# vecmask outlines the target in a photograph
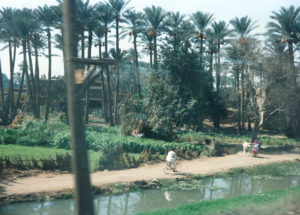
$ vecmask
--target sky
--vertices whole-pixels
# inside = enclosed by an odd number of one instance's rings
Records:
[[[253,20],[257,21],[258,27],[254,33],[261,34],[266,33],[266,24],[271,21],[270,16],[272,15],[272,11],[279,11],[281,6],[288,7],[292,5],[296,7],[300,7],[300,0],[131,0],[128,6],[129,8],[133,8],[137,11],[142,11],[145,7],[149,7],[153,5],[162,7],[166,10],[175,12],[178,11],[182,14],[189,15],[198,11],[208,12],[209,13],[214,14],[214,20],[217,21],[223,20],[227,22],[235,17],[240,17],[248,15]],[[25,7],[30,8],[36,8],[45,4],[49,5],[55,5],[57,4],[56,0],[0,0],[0,8],[5,7],[21,8]],[[53,57],[53,75],[63,75],[63,71],[62,56]],[[6,50],[2,51],[0,48],[0,56],[2,67],[2,71],[7,74],[9,73],[9,64],[8,55]],[[47,59],[44,58],[40,60],[41,74],[47,74],[47,65],[48,67]],[[128,43],[128,39],[124,39],[120,45],[120,49],[127,49],[132,46]],[[92,5],[101,1],[100,0],[89,0]],[[61,55],[59,51],[54,51],[55,54]],[[21,59],[21,56],[17,56],[17,59]],[[0,44],[1,48],[5,44]],[[18,72],[18,67],[16,67],[16,68]]]

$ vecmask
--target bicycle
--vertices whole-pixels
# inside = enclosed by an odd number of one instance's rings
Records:
[[[166,161],[166,162],[163,169],[164,173],[167,174],[171,173],[178,172],[177,170],[180,165],[181,167],[179,159],[177,157],[175,161],[176,163],[176,167],[174,170],[173,164],[170,162]]]

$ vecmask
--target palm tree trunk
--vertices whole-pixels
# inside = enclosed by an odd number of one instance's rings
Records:
[[[155,32],[154,39],[154,69],[157,70],[158,69],[157,54],[157,37]]]
[[[242,133],[241,132],[241,112],[240,97],[239,81],[239,71],[237,68],[235,77],[236,81],[235,79],[236,84],[236,88],[237,102],[237,118],[238,134]]]
[[[153,56],[152,45],[151,43],[150,52],[150,67],[153,68]]]
[[[47,87],[46,104],[45,119],[46,123],[48,121],[49,111],[50,104],[51,90],[51,77],[52,63],[51,56],[52,58],[51,47],[51,33],[49,27],[47,31],[48,41],[48,80]]]
[[[138,58],[137,43],[137,39],[136,41],[137,36],[135,32],[134,35],[134,45],[135,61],[135,69],[137,80],[137,89],[139,98],[141,99],[141,85],[140,80],[139,67]]]
[[[13,117],[14,117],[12,113],[13,113],[14,105],[14,81],[13,83],[14,77],[13,79],[14,71],[15,62],[16,52],[16,45],[14,45],[14,53],[12,57],[12,53],[11,42],[9,42],[9,49],[10,67],[10,76],[9,91],[8,96],[9,94],[9,104],[10,120],[8,121],[12,121]]]
[[[111,85],[110,74],[108,65],[106,65],[106,69],[107,85],[107,93],[108,103],[109,120],[110,126],[113,126],[113,115],[112,106],[113,108],[112,99],[112,92]],[[105,35],[105,57],[109,56],[108,55],[108,32],[107,25],[106,23],[105,30],[106,28]]]
[[[33,110],[33,114],[35,118],[38,118],[36,112],[37,112],[36,109],[36,92],[35,81],[33,73],[33,69],[32,56],[30,43],[31,42],[27,41],[28,57],[29,61],[30,75],[32,86],[32,101],[34,109]]]
[[[105,122],[107,123],[109,122],[109,118],[107,112],[108,112],[107,101],[107,92],[105,84],[105,78],[103,73],[102,71],[100,75],[101,79],[102,90],[101,93],[102,101],[101,103],[102,109],[104,116]],[[99,45],[98,49],[99,53],[99,58],[101,58],[101,40],[99,40],[98,47]]]
[[[216,89],[218,93],[220,89],[220,82],[221,84],[220,77],[220,41],[218,44],[218,51],[217,62],[216,77]]]
[[[209,70],[210,80],[213,86],[213,53],[211,50],[210,55],[210,59]]]
[[[8,122],[9,118],[8,120],[8,114],[6,110],[6,102],[4,96],[3,81],[2,76],[3,78],[2,74],[2,70],[1,61],[0,62],[0,86],[1,102],[1,108],[2,110],[0,115],[3,123],[6,124],[10,123]]]
[[[84,30],[82,30],[81,35],[81,58],[85,58],[85,52],[84,54],[85,49],[84,38]]]
[[[35,79],[36,95],[36,112],[37,118],[40,118],[40,86],[39,71],[39,67],[38,54],[38,50],[37,46],[34,47],[35,51]]]
[[[240,100],[241,118],[241,123],[242,127],[241,128],[243,132],[245,129],[245,113],[244,109],[245,97],[245,76],[244,78],[245,74],[244,74],[245,72],[242,68],[241,77],[241,93],[240,97],[241,96]]]
[[[120,19],[116,18],[116,52],[117,54],[116,59],[117,63],[116,74],[116,85],[115,96],[114,113],[114,124],[117,125],[118,123],[118,112],[119,94],[119,86],[120,82],[119,78],[119,66],[120,68],[119,61],[120,54],[119,45],[119,20]]]
[[[26,77],[27,83],[27,92],[29,92],[29,103],[32,109],[32,110],[34,114],[34,109],[33,94],[32,90],[31,79],[28,73],[28,68],[26,54],[26,40],[23,40],[23,70]]]
[[[203,70],[203,34],[201,34],[200,41],[200,68],[202,72]]]
[[[89,84],[86,88],[86,96],[85,100],[86,98],[85,113],[85,123],[88,124],[89,118],[89,97],[90,99],[89,92],[90,87]],[[89,29],[88,42],[88,58],[91,58],[92,48],[92,31],[93,30]],[[88,67],[89,69],[89,64]]]
[[[16,117],[17,110],[20,106],[20,102],[23,89],[24,79],[25,74],[25,70],[23,69],[22,73],[19,87],[18,92],[17,102],[13,112],[13,119],[14,117],[15,115]]]

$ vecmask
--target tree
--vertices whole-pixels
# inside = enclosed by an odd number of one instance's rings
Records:
[[[200,11],[197,12],[193,14],[192,13],[191,19],[198,31],[198,33],[196,36],[197,39],[200,38],[200,67],[203,71],[204,67],[203,58],[203,47],[204,39],[208,37],[205,34],[205,32],[208,26],[212,21],[213,19],[213,15],[208,13],[204,13]]]
[[[174,50],[177,50],[179,47],[180,43],[184,38],[185,35],[184,30],[187,30],[183,28],[184,20],[185,16],[180,14],[179,12],[173,13],[175,12],[173,12],[169,14],[165,23],[164,29],[171,38],[172,38],[171,41],[173,45]]]
[[[97,12],[99,15],[99,17],[102,22],[104,26],[105,47],[105,51],[103,55],[103,57],[108,57],[108,38],[109,26],[110,24],[113,20],[113,16],[112,11],[109,5],[107,4],[100,3],[97,7]],[[108,65],[107,65],[105,69],[106,73],[107,83],[107,92],[108,106],[108,110],[109,122],[110,126],[113,126],[114,122],[113,121],[113,112],[112,107],[113,109],[112,98],[112,91],[110,73]]]
[[[294,54],[295,50],[293,44],[296,44],[300,39],[299,35],[300,31],[300,7],[295,8],[293,5],[288,8],[282,7],[279,12],[273,12],[271,18],[273,21],[268,23],[269,33],[283,39],[280,41],[285,44],[287,42],[288,50],[288,60],[289,64],[288,69],[288,82],[286,87],[288,88],[288,92],[290,98],[295,97],[297,90],[297,76],[298,76],[296,68],[295,69]],[[297,100],[292,99],[287,102],[287,107],[286,107],[288,131],[289,136],[294,137],[299,136],[300,124],[298,121],[300,121],[297,117]]]
[[[225,45],[224,44],[226,41],[226,37],[229,36],[230,32],[230,31],[228,28],[228,26],[225,21],[218,21],[220,22],[216,22],[212,23],[212,33],[214,37],[215,41],[213,42],[216,46],[217,44],[217,58],[216,77],[216,89],[218,93],[220,89],[220,82],[221,84],[220,75],[220,69],[221,65],[220,61],[221,55],[221,45]]]
[[[19,44],[19,41],[16,27],[15,26],[16,10],[12,8],[2,8],[2,10],[0,10],[0,40],[8,44],[9,52],[10,75],[10,82],[9,86],[8,99],[9,107],[5,108],[8,121],[6,122],[8,123],[12,121],[14,117],[14,114],[13,116],[15,106],[14,103],[14,70],[16,58],[16,50]]]
[[[141,87],[139,70],[138,55],[137,44],[137,40],[138,34],[142,32],[144,29],[145,22],[144,22],[143,18],[144,18],[142,13],[138,13],[134,11],[129,11],[125,13],[124,16],[126,18],[129,25],[128,30],[127,29],[129,36],[133,36],[133,40],[134,60],[134,66],[136,82],[137,86],[136,85],[138,96],[139,94],[139,98],[141,98]]]
[[[42,6],[44,7],[38,7],[38,16],[47,35],[48,56],[48,76],[47,89],[46,104],[45,119],[46,123],[48,121],[49,109],[50,105],[51,85],[52,62],[52,54],[51,35],[52,27],[55,25],[58,20],[58,15],[57,17],[56,11],[53,7],[49,7],[46,5]]]
[[[257,26],[255,21],[251,21],[253,20],[247,16],[245,16],[240,18],[236,17],[234,19],[230,20],[230,22],[233,27],[233,32],[237,37],[237,47],[241,50],[240,54],[242,54],[238,57],[241,63],[241,67],[237,70],[236,71],[238,74],[241,70],[241,84],[240,82],[241,88],[240,99],[238,100],[240,107],[240,112],[241,116],[237,118],[241,118],[241,130],[244,130],[245,114],[245,99],[246,95],[245,94],[246,91],[245,86],[246,88],[245,81],[245,72],[247,68],[247,59],[245,59],[246,49],[245,49],[248,44],[250,38],[250,34]]]
[[[16,18],[15,22],[15,26],[17,30],[18,36],[21,40],[22,47],[23,61],[23,69],[20,88],[19,89],[18,99],[17,102],[17,107],[15,108],[18,108],[20,101],[21,93],[23,85],[24,76],[26,77],[27,85],[27,89],[29,96],[29,102],[32,109],[32,111],[35,117],[37,117],[36,112],[36,107],[34,95],[33,79],[33,75],[32,73],[29,77],[28,70],[28,66],[26,54],[27,54],[27,42],[31,39],[32,35],[32,31],[36,28],[36,20],[32,10],[25,8],[21,10],[17,10]]]
[[[157,37],[161,34],[159,33],[163,30],[164,24],[164,22],[168,14],[163,8],[158,6],[158,7],[153,6],[151,7],[146,7],[144,10],[145,15],[148,23],[149,23],[149,28],[147,34],[149,36],[153,37],[153,41],[154,59],[154,69],[156,70],[158,69],[158,65],[157,43]]]
[[[120,79],[119,69],[120,65],[119,64],[120,51],[119,44],[119,25],[122,21],[123,23],[123,15],[126,11],[125,9],[129,2],[128,0],[108,0],[108,4],[110,7],[112,11],[112,17],[113,17],[115,21],[116,41],[116,85],[115,95],[114,110],[114,124],[118,124],[118,113],[119,93],[119,81],[120,83],[119,77]]]

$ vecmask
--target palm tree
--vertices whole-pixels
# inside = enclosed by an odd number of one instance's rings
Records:
[[[107,123],[109,122],[108,109],[107,90],[107,88],[105,82],[105,78],[103,72],[101,72],[100,77],[101,77],[102,91],[101,90],[102,98],[102,109],[104,116],[106,124]],[[102,39],[104,36],[105,26],[100,23],[99,22],[96,28],[95,28],[93,32],[96,38],[95,41],[95,47],[98,47],[98,53],[100,59],[102,56],[102,45],[103,47]]]
[[[122,19],[123,15],[126,11],[125,9],[129,2],[128,0],[108,0],[108,4],[110,7],[112,11],[112,15],[115,21],[116,41],[116,62],[117,66],[116,71],[116,88],[115,93],[114,112],[114,123],[117,124],[118,122],[118,112],[119,94],[119,83],[120,79],[119,68],[119,58],[120,54],[119,41],[119,24],[125,20]]]
[[[10,117],[8,117],[8,122],[12,121],[14,117],[13,113],[14,111],[14,84],[13,80],[15,63],[16,57],[16,50],[19,44],[19,42],[17,32],[14,23],[16,15],[16,10],[12,8],[2,8],[2,10],[0,10],[0,24],[1,28],[0,33],[0,40],[8,44],[9,52],[10,74],[9,92],[8,95],[9,108],[10,109],[6,110],[10,112]]]
[[[51,85],[52,62],[52,58],[51,39],[51,32],[52,28],[56,23],[58,20],[58,16],[57,16],[55,8],[45,5],[42,7],[38,7],[37,14],[38,12],[38,17],[42,24],[47,35],[48,53],[48,76],[47,91],[46,104],[45,119],[46,123],[48,121],[49,109],[50,105]]]
[[[200,38],[200,67],[203,71],[204,68],[203,57],[203,46],[204,40],[206,37],[205,33],[208,26],[212,21],[213,19],[213,15],[208,13],[204,13],[200,11],[197,12],[193,14],[192,13],[191,19],[198,31],[198,33],[195,38]]]
[[[145,47],[147,54],[149,51],[149,53],[150,61],[149,59],[150,64],[150,68],[153,68],[153,37],[148,35],[148,32],[147,31],[143,31],[142,33],[141,40],[142,38],[142,43],[147,47]],[[145,54],[145,51],[144,52]]]
[[[184,24],[184,20],[185,16],[180,14],[179,12],[173,13],[175,12],[173,12],[169,14],[165,23],[164,29],[172,38],[173,47],[175,51],[178,49],[180,43],[183,39],[184,34],[184,30],[182,25]]]
[[[295,6],[290,6],[289,8],[281,7],[280,12],[271,12],[274,14],[270,17],[273,21],[268,23],[269,32],[274,35],[282,38],[281,42],[286,43],[287,41],[288,47],[288,53],[289,71],[288,78],[289,82],[289,86],[293,86],[288,88],[288,92],[292,98],[297,86],[297,76],[298,76],[294,61],[294,52],[295,50],[293,44],[299,43],[300,37],[299,38],[300,30],[300,7],[295,8]],[[287,106],[287,124],[290,131],[290,136],[295,137],[299,137],[300,135],[298,131],[300,126],[296,116],[297,112],[294,98],[287,101],[288,105]]]
[[[39,30],[35,30],[37,31],[33,32],[32,37],[31,43],[34,49],[35,63],[35,71],[34,76],[35,74],[34,83],[35,81],[36,98],[35,96],[36,102],[36,113],[38,118],[40,118],[40,81],[39,76],[40,78],[39,71],[39,50],[45,47],[45,42],[44,38]]]
[[[293,43],[297,43],[299,40],[297,33],[299,34],[300,17],[300,7],[295,8],[294,6],[290,6],[289,8],[281,7],[280,11],[278,12],[271,12],[274,14],[270,17],[273,21],[268,23],[269,31],[272,34],[282,37],[282,41],[283,43],[287,42],[288,46],[289,61],[290,69],[290,79],[295,86],[296,84],[297,73],[296,71],[294,63],[294,52]]]
[[[159,7],[153,6],[151,7],[146,7],[144,10],[145,15],[147,20],[149,24],[149,28],[147,33],[149,37],[150,36],[153,37],[153,41],[154,59],[154,67],[155,71],[158,67],[157,52],[157,37],[161,34],[159,33],[163,30],[164,24],[164,22],[168,14],[162,7],[158,6]]]
[[[134,61],[134,68],[136,80],[137,87],[137,91],[140,99],[141,97],[141,87],[139,70],[138,57],[137,44],[137,40],[138,34],[142,32],[144,28],[145,23],[143,18],[144,18],[142,13],[137,13],[137,12],[133,10],[134,11],[128,11],[128,12],[124,14],[124,16],[129,24],[129,26],[127,29],[129,36],[132,36],[133,38]]]
[[[257,27],[256,22],[257,21],[252,21],[252,19],[247,16],[245,16],[240,18],[236,17],[234,19],[230,20],[230,22],[233,27],[233,32],[238,38],[236,42],[241,46],[246,45],[250,39],[250,35],[253,30]],[[242,55],[238,56],[239,59],[243,61],[243,64],[241,68],[240,67],[241,73],[241,91],[242,91],[240,95],[242,99],[239,99],[241,108],[241,118],[240,116],[241,122],[242,130],[244,130],[245,113],[244,108],[245,110],[245,95],[246,91],[245,87],[245,71],[244,71],[247,59],[245,57],[246,51],[245,49],[243,53],[242,51]],[[237,70],[238,74],[239,70]]]
[[[234,19],[230,20],[230,23],[233,27],[233,32],[240,38],[244,38],[244,39],[248,36],[250,36],[250,34],[256,27],[257,29],[256,21],[252,21],[252,19],[247,16],[245,16],[240,18],[236,17]]]
[[[20,102],[20,98],[23,85],[24,75],[26,76],[27,84],[27,89],[29,93],[29,99],[31,107],[35,117],[36,117],[35,100],[33,96],[33,91],[32,82],[33,84],[32,76],[34,75],[29,76],[28,71],[27,56],[26,58],[27,48],[27,41],[31,39],[31,35],[32,31],[36,28],[36,20],[32,10],[25,8],[21,10],[17,10],[16,15],[15,26],[17,30],[18,34],[18,36],[21,40],[23,57],[23,68],[22,77],[19,94],[18,96],[17,107],[19,106]]]
[[[100,21],[103,23],[104,27],[105,48],[105,54],[104,52],[103,57],[108,57],[108,35],[109,29],[108,29],[110,24],[113,20],[113,16],[112,11],[109,5],[107,4],[99,3],[96,9],[96,10],[99,15]],[[112,106],[113,108],[112,99],[112,92],[110,74],[109,68],[110,67],[106,66],[105,71],[106,71],[107,83],[107,98],[109,122],[110,126],[113,126],[113,113]]]
[[[216,22],[212,23],[212,34],[213,34],[215,39],[214,44],[218,45],[217,46],[217,57],[216,82],[216,88],[217,92],[219,92],[221,80],[220,82],[220,46],[224,44],[226,40],[225,38],[230,35],[230,29],[229,31],[228,26],[225,21],[218,21],[220,22]]]

